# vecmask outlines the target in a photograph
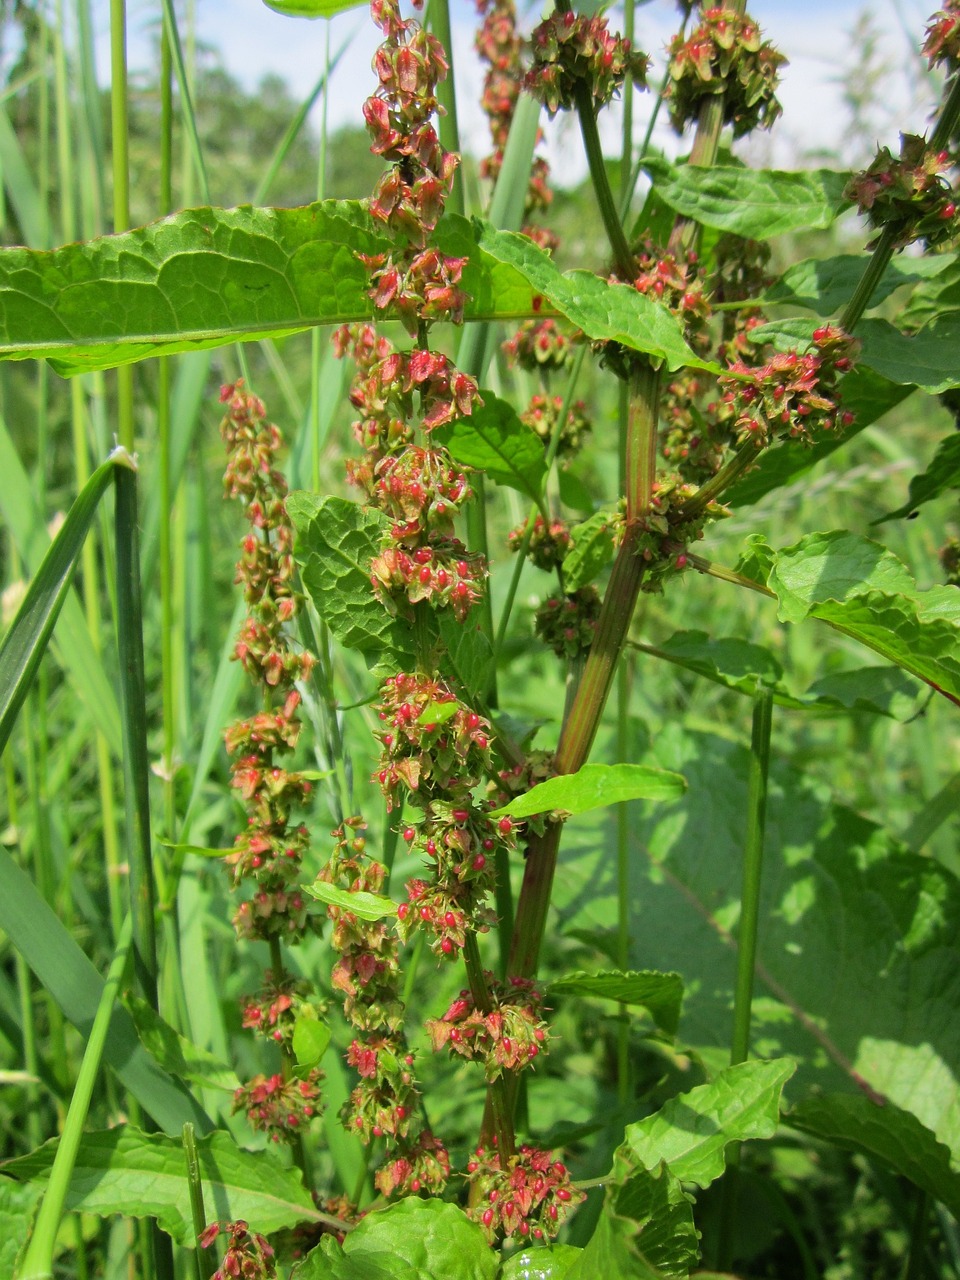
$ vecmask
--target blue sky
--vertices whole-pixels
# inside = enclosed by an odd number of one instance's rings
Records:
[[[868,121],[875,141],[894,143],[899,129],[923,132],[930,99],[909,53],[909,37],[919,40],[932,8],[913,0],[803,0],[756,0],[749,11],[789,59],[780,94],[785,115],[772,133],[752,143],[755,161],[793,166],[821,148],[837,150],[845,161],[861,161],[841,135],[849,118],[843,106],[842,82],[856,61],[852,34],[860,14],[868,13],[889,68],[882,80]],[[259,0],[195,0],[199,37],[217,49],[226,68],[250,87],[267,71],[282,74],[297,96],[306,96],[323,67],[327,40],[327,23],[285,17],[270,10]],[[338,15],[329,25],[330,48],[348,47],[331,83],[330,124],[359,121],[361,103],[373,87],[370,58],[379,38],[363,6]],[[453,0],[455,61],[463,92],[459,105],[465,149],[485,149],[485,124],[476,107],[482,72],[472,52],[474,8],[462,0]],[[668,0],[653,0],[637,12],[637,43],[654,57],[654,79],[660,75],[663,44],[675,28],[677,10]],[[156,21],[156,0],[130,0],[128,23],[131,64],[142,66],[150,56],[148,34]],[[560,120],[549,130],[548,153],[556,169],[574,181],[583,171],[575,130]],[[615,113],[606,120],[611,146],[616,148],[619,125]],[[107,62],[105,13],[100,26],[100,65]],[[666,127],[655,139],[669,150],[677,146]],[[643,96],[636,103],[638,130],[646,124]]]

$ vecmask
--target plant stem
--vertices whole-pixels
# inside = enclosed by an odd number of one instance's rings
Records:
[[[732,1042],[730,1060],[731,1066],[746,1062],[749,1056],[752,1002],[756,961],[772,718],[773,697],[770,688],[759,686],[754,696],[751,750],[748,778],[747,825],[741,892],[741,910],[738,937],[737,971]],[[727,1150],[727,1170],[722,1187],[717,1266],[720,1271],[728,1271],[733,1260],[733,1236],[739,1187],[740,1142],[733,1142]]]
[[[599,210],[611,247],[617,272],[625,280],[632,280],[635,274],[635,265],[608,178],[600,140],[592,93],[587,85],[579,81],[575,90],[575,99],[583,140]]]
[[[430,25],[434,34],[444,48],[449,70],[437,85],[437,98],[444,111],[439,117],[439,139],[444,150],[459,155],[461,150],[456,105],[454,61],[448,0],[431,0],[429,10]],[[462,216],[465,212],[462,172],[459,165],[447,201],[448,211]]]
[[[497,1140],[497,1146],[501,1159],[506,1159],[515,1153],[515,1140],[508,1102],[505,1081],[502,1077],[491,1082],[488,1091],[493,1127]],[[486,981],[475,933],[468,930],[465,937],[463,953],[468,979],[468,984],[476,1007],[485,1015],[492,1012],[493,1007]]]
[[[204,1249],[200,1247],[199,1239],[207,1225],[199,1163],[197,1152],[194,1125],[188,1122],[183,1125],[182,1137],[187,1173],[192,1218],[195,1238],[194,1257],[197,1280],[209,1280],[213,1273],[215,1259]]]

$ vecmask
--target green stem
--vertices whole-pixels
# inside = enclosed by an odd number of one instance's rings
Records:
[[[730,1064],[735,1066],[748,1060],[759,920],[761,881],[769,767],[773,701],[771,689],[760,686],[754,696],[751,754],[748,777],[747,824],[741,891],[741,910],[738,937],[737,972]],[[729,1270],[733,1259],[734,1233],[739,1188],[740,1142],[733,1142],[727,1150],[727,1170],[722,1187],[717,1266],[720,1271]]]
[[[186,1166],[195,1243],[193,1251],[197,1280],[210,1280],[215,1268],[215,1259],[209,1250],[200,1247],[199,1240],[206,1226],[206,1219],[200,1170],[193,1124],[188,1122],[183,1125],[182,1138]]]
[[[617,272],[625,280],[632,280],[635,273],[635,266],[607,173],[600,140],[593,98],[589,86],[579,81],[575,90],[575,100],[586,154],[599,210],[612,251]]]
[[[494,1131],[497,1139],[497,1147],[502,1160],[511,1156],[515,1153],[515,1140],[508,1101],[505,1080],[501,1077],[491,1082],[488,1091]],[[463,954],[470,990],[475,1006],[485,1015],[491,1014],[493,1007],[483,968],[475,933],[467,930],[464,943]]]
[[[431,0],[429,14],[432,31],[444,48],[448,65],[447,74],[438,82],[437,97],[443,111],[439,118],[439,136],[442,147],[448,152],[460,155],[461,151],[456,102],[453,50],[448,0]],[[462,172],[458,166],[447,202],[447,211],[463,216],[465,211]]]
[[[927,1271],[925,1257],[929,1239],[928,1227],[930,1208],[930,1195],[925,1191],[917,1189],[914,1215],[911,1228],[907,1259],[904,1272],[904,1280],[921,1280]]]
[[[20,1280],[52,1280],[56,1239],[72,1177],[95,1084],[99,1071],[111,1017],[128,962],[131,942],[131,921],[128,917],[121,931],[121,935],[98,1005],[45,1192],[19,1272]]]

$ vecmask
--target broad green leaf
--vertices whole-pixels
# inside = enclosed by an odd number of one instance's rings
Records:
[[[530,791],[492,812],[492,816],[508,815],[520,818],[554,810],[575,814],[626,801],[641,799],[664,801],[674,799],[685,791],[686,783],[682,777],[639,765],[625,764],[613,765],[587,764],[574,774],[557,776],[534,786]]]
[[[307,884],[301,885],[302,890],[319,901],[350,912],[361,919],[372,921],[396,915],[397,907],[391,899],[365,891],[354,891],[343,889],[320,880]]]
[[[960,385],[960,371],[955,357],[960,341],[960,314],[949,313],[941,318],[934,318],[928,326],[914,334],[903,333],[887,320],[875,317],[864,318],[857,325],[855,335],[862,345],[857,363],[871,369],[891,382],[903,386],[916,386],[932,394],[937,394]],[[764,325],[753,332],[752,340],[771,343],[779,350],[804,349],[810,344],[812,329],[810,320],[790,319]]]
[[[874,524],[911,515],[922,505],[948,491],[960,488],[960,433],[955,433],[941,441],[927,470],[910,480],[908,500],[902,506],[873,522]]]
[[[0,926],[70,1022],[85,1036],[89,1034],[103,990],[103,979],[6,848],[0,847]],[[141,1044],[128,1011],[116,1005],[104,1049],[104,1059],[143,1108],[166,1133],[179,1135],[185,1122],[193,1123],[200,1134],[209,1132],[213,1123],[185,1087],[163,1070]]]
[[[442,610],[436,615],[440,638],[443,644],[446,659],[469,699],[483,696],[486,692],[493,654],[491,645],[479,622],[469,618],[461,625],[449,610]]]
[[[953,1014],[960,997],[960,881],[934,859],[908,853],[875,823],[831,801],[821,778],[799,775],[775,760],[770,774],[753,1031],[754,1052],[797,1059],[797,1076],[787,1087],[798,1099],[814,1090],[860,1092],[863,1082],[915,1116],[949,1148],[960,1166],[960,1023]],[[630,967],[674,969],[683,976],[685,992],[679,1037],[717,1067],[727,1061],[735,973],[749,751],[722,736],[664,725],[639,760],[686,775],[690,789],[672,806],[638,810],[631,827],[629,897]],[[607,824],[585,819],[567,830],[556,879],[555,904],[568,936],[595,928],[599,910],[615,908],[615,888],[597,889],[609,881]]]
[[[842,713],[846,711],[879,714],[903,721],[909,720],[918,713],[918,699],[926,696],[923,686],[896,666],[869,666],[854,670],[833,673],[813,683],[801,698],[804,709],[822,714]]]
[[[331,17],[338,13],[362,4],[364,0],[263,0],[269,9],[286,16],[309,18]]]
[[[573,1265],[581,1255],[582,1250],[571,1245],[555,1244],[525,1250],[508,1258],[504,1263],[498,1275],[498,1280],[564,1280],[569,1274]]]
[[[668,1277],[686,1277],[699,1259],[698,1236],[693,1220],[691,1199],[683,1190],[679,1181],[663,1163],[652,1171],[641,1166],[627,1149],[620,1148],[611,1181],[607,1183],[603,1207],[593,1235],[567,1275],[570,1280],[661,1280]]]
[[[948,312],[960,310],[960,259],[955,255],[947,255],[954,259],[942,274],[920,284],[911,291],[909,298],[897,317],[899,323],[908,331],[920,328],[934,318]]]
[[[292,1044],[298,1066],[309,1068],[318,1066],[330,1043],[332,1033],[328,1025],[315,1016],[301,1014],[295,1021]]]
[[[303,583],[321,617],[341,644],[379,658],[394,655],[399,662],[414,655],[412,630],[398,621],[373,594],[370,579],[370,563],[379,552],[388,524],[387,519],[374,509],[336,497],[321,497],[300,490],[288,496],[286,509],[297,532],[295,552]]]
[[[854,423],[841,433],[831,433],[809,448],[794,441],[786,441],[762,452],[755,465],[725,495],[724,501],[736,510],[758,501],[768,493],[796,481],[819,462],[830,455],[913,393],[914,387],[897,385],[862,365],[858,365],[839,383],[843,408],[854,414]]]
[[[401,1280],[495,1280],[499,1265],[498,1256],[488,1245],[480,1227],[470,1221],[459,1207],[437,1200],[409,1198],[367,1215],[341,1246],[330,1240],[324,1241],[320,1249],[312,1251],[296,1274],[297,1280]]]
[[[82,1139],[67,1200],[67,1210],[105,1216],[153,1217],[183,1247],[193,1247],[195,1242],[186,1165],[181,1141],[161,1134],[147,1134],[125,1125],[107,1131],[87,1133]],[[210,1216],[226,1220],[246,1219],[265,1235],[299,1223],[320,1221],[310,1195],[301,1184],[299,1172],[287,1167],[270,1151],[251,1152],[240,1149],[228,1134],[219,1131],[197,1139],[200,1174]],[[58,1141],[53,1138],[29,1155],[5,1162],[2,1171],[22,1181],[45,1181],[52,1164]]]
[[[804,1133],[837,1146],[880,1160],[946,1206],[955,1218],[960,1216],[960,1174],[952,1167],[950,1150],[913,1115],[889,1102],[880,1106],[863,1095],[835,1094],[807,1098],[783,1117],[785,1123]]]
[[[760,300],[762,305],[781,303],[808,309],[823,317],[833,316],[841,310],[853,294],[871,258],[865,254],[842,254],[826,259],[807,259],[788,267],[778,281],[765,291]],[[876,307],[900,287],[939,276],[958,261],[956,254],[943,254],[918,258],[899,256],[892,259],[870,299],[870,308]]]
[[[653,179],[657,195],[673,210],[706,226],[756,239],[763,239],[793,231],[828,228],[849,202],[842,197],[849,174],[825,169],[797,171],[760,170],[724,165],[707,168],[675,164],[659,156],[644,159],[644,167]]]
[[[536,432],[522,422],[511,405],[484,389],[482,396],[484,403],[471,414],[433,432],[433,437],[448,448],[455,461],[483,472],[493,482],[514,488],[535,501],[539,500],[546,470],[544,446]]]
[[[777,594],[780,620],[797,623],[810,616],[824,621],[948,696],[960,700],[960,593],[950,585],[919,591],[905,566],[880,544],[843,531],[810,534],[795,545],[776,553],[766,585]]]
[[[712,1081],[670,1099],[660,1110],[644,1120],[626,1127],[624,1146],[619,1149],[617,1159],[626,1149],[643,1168],[654,1171],[662,1161],[679,1180],[706,1188],[724,1173],[726,1147],[732,1142],[771,1138],[778,1127],[781,1090],[796,1068],[794,1061],[782,1059],[769,1062],[751,1061],[724,1069]]]
[[[33,1183],[21,1183],[5,1177],[0,1179],[0,1276],[14,1277],[17,1273],[16,1265],[25,1246],[37,1204],[43,1193],[43,1187]]]
[[[613,557],[614,541],[612,530],[613,519],[609,511],[599,511],[571,529],[572,544],[563,562],[564,588],[569,594],[596,579]]]
[[[49,358],[63,375],[111,367],[152,356],[213,347],[240,340],[277,338],[313,327],[374,318],[368,270],[356,254],[390,253],[395,242],[361,202],[329,201],[291,209],[252,208],[187,210],[145,227],[43,253],[25,248],[0,248],[0,358]],[[466,319],[485,321],[562,313],[594,339],[611,339],[677,366],[715,367],[698,360],[684,342],[678,322],[667,309],[622,285],[612,285],[582,270],[562,275],[549,257],[525,238],[448,214],[437,227],[433,243],[445,254],[468,258],[462,274]]]
[[[5,749],[18,714],[39,666],[67,595],[88,532],[102,497],[112,481],[116,467],[134,465],[125,450],[118,450],[95,471],[74,502],[61,528],[46,553],[0,646],[0,754]]]
[[[234,1092],[240,1085],[236,1072],[214,1056],[179,1033],[158,1015],[146,1001],[129,994],[124,1001],[133,1018],[141,1041],[156,1061],[172,1076],[201,1086]]]
[[[484,223],[478,238],[481,250],[496,261],[517,271],[549,306],[539,309],[539,314],[549,314],[551,309],[564,316],[592,339],[613,341],[665,361],[668,368],[694,367],[717,371],[717,366],[696,357],[685,341],[676,318],[664,307],[624,284],[610,284],[591,272],[576,270],[560,275],[549,255],[524,235],[497,230]]]
[[[550,983],[548,990],[550,996],[567,995],[596,997],[645,1008],[658,1026],[670,1035],[675,1035],[678,1025],[683,996],[683,983],[679,973],[664,973],[649,970],[641,972],[629,971],[608,971],[591,974],[583,972],[570,973]]]

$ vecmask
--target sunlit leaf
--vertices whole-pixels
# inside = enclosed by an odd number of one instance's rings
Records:
[[[839,313],[852,296],[871,258],[864,254],[842,254],[827,259],[807,259],[789,266],[777,282],[767,289],[760,300],[762,305],[778,303],[802,307],[824,317],[830,317]],[[938,254],[921,257],[894,256],[871,295],[870,308],[876,307],[900,287],[938,277],[958,261],[956,254]]]
[[[665,801],[677,798],[687,786],[682,777],[644,766],[625,764],[615,765],[587,764],[576,773],[554,777],[536,785],[529,791],[492,812],[492,816],[508,815],[521,818],[558,809],[573,814],[609,805],[637,799]]]
[[[391,899],[365,891],[356,891],[343,889],[321,880],[302,885],[302,890],[319,901],[350,912],[361,919],[372,921],[388,916],[396,916],[397,906]]]
[[[484,403],[467,417],[459,418],[449,426],[438,429],[432,433],[433,438],[449,449],[455,461],[481,471],[492,481],[516,489],[534,501],[539,499],[542,482],[546,472],[544,447],[538,435],[528,426],[523,423],[511,405],[484,389],[482,393]]]
[[[599,511],[571,529],[571,546],[563,561],[564,589],[568,594],[595,580],[613,557],[614,543],[612,528],[612,517],[609,511]]]
[[[583,972],[570,973],[550,983],[548,990],[550,996],[565,995],[584,996],[613,1000],[623,1004],[645,1008],[659,1027],[671,1035],[676,1033],[683,996],[683,983],[679,974],[647,970],[642,972],[630,971],[608,971],[591,974]]]

